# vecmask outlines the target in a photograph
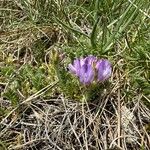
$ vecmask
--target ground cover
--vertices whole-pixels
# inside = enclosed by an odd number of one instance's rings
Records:
[[[64,150],[79,149],[84,150],[123,149],[130,150],[137,149],[146,150],[150,149],[150,52],[150,0],[141,0],[106,0],[102,1],[96,0],[76,0],[72,1],[54,0],[0,0],[0,91],[1,95],[0,100],[0,149],[18,149],[22,150],[33,149],[47,150],[60,149]],[[108,59],[112,66],[112,71],[111,75],[107,81],[101,82],[94,81],[94,83],[87,85],[82,84],[76,75],[71,73],[68,67],[77,58],[84,58],[92,54],[99,59]]]

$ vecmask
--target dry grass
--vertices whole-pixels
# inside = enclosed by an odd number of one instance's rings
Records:
[[[39,149],[43,150],[56,149],[60,150],[81,149],[85,150],[110,149],[139,149],[143,147],[148,150],[150,145],[150,139],[149,134],[147,129],[149,125],[150,119],[150,111],[141,103],[142,95],[136,97],[133,101],[126,104],[123,101],[124,97],[121,96],[119,90],[117,83],[109,94],[110,95],[105,95],[97,101],[90,103],[83,104],[76,102],[64,99],[63,96],[60,96],[56,99],[47,99],[47,100],[35,98],[31,98],[30,101],[22,106],[18,107],[17,111],[13,111],[1,124],[2,125],[1,138],[5,139],[9,144],[8,148],[13,150],[17,149],[21,150],[22,149]],[[118,101],[120,101],[120,107],[118,107]]]
[[[45,3],[43,11],[38,3],[43,2],[38,0],[36,6],[29,3],[27,6],[21,0],[9,1],[2,0],[0,11],[2,23],[0,27],[0,90],[1,94],[0,103],[0,150],[150,150],[150,107],[149,93],[149,68],[148,37],[147,30],[149,23],[149,18],[147,5],[142,4],[130,6],[131,1],[119,3],[111,4],[114,12],[114,17],[110,10],[106,11],[105,8],[101,8],[101,12],[104,16],[100,19],[106,19],[107,27],[101,22],[98,24],[101,28],[94,31],[93,22],[95,21],[92,13],[98,10],[89,10],[85,1],[78,1],[74,4],[66,1],[61,8],[61,1],[56,2],[51,0],[52,5]],[[86,55],[90,52],[102,57],[107,57],[113,62],[113,72],[110,81],[110,86],[100,95],[91,101],[83,103],[70,98],[63,93],[58,81],[58,76],[52,77],[53,73],[51,66],[53,59],[49,55],[54,48],[66,55],[62,63],[68,64],[68,57],[81,55]],[[137,15],[141,20],[139,21],[134,18],[130,18],[131,14],[135,12],[136,7]],[[132,8],[128,13],[123,10],[126,5]],[[99,49],[95,49],[89,45],[93,43],[98,45]],[[48,8],[53,12],[51,16],[45,13]],[[130,24],[126,24],[128,18],[134,21]],[[60,14],[64,7],[68,13]],[[103,45],[108,50],[102,54]],[[93,41],[95,34],[97,34],[98,40]],[[90,36],[93,31],[93,39]],[[117,24],[118,20],[123,22]],[[71,7],[66,8],[67,4]],[[94,8],[91,3],[91,9]],[[120,16],[119,11],[123,13]],[[123,16],[126,21],[122,20]],[[39,22],[42,17],[43,21]],[[115,33],[118,28],[119,32]],[[136,30],[137,23],[139,25]],[[79,91],[79,98],[81,93]],[[31,14],[30,9],[33,11]]]

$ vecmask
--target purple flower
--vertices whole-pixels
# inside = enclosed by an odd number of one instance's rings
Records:
[[[79,77],[81,83],[85,84],[89,84],[92,83],[95,77],[96,72],[97,73],[96,78],[97,76],[97,81],[103,81],[107,80],[110,76],[112,71],[111,65],[109,61],[104,59],[97,60],[97,58],[91,55],[90,55],[85,58],[75,59],[73,62],[73,64],[69,64],[68,69],[69,67],[70,72],[74,74],[78,77]]]
[[[98,71],[97,78],[98,76],[98,81],[104,81],[108,79],[111,75],[112,69],[111,65],[109,61],[105,59],[102,59],[98,61],[96,65],[97,73]]]
[[[73,61],[73,65],[71,64],[68,65],[69,71],[74,74],[78,76],[79,76],[80,68],[81,68],[81,64],[80,59],[76,59]]]
[[[81,83],[88,84],[92,83],[92,82],[94,79],[94,71],[91,64],[85,63],[80,69],[80,76],[79,74],[80,81]]]
[[[95,56],[89,55],[89,56],[85,58],[85,62],[91,65],[94,65],[92,64],[96,63],[97,59]]]
[[[85,58],[75,59],[73,62],[73,64],[69,64],[68,69],[69,67],[70,72],[74,74],[79,77],[80,81],[81,82],[85,84],[87,84],[91,83],[94,79],[94,72],[93,65],[96,61],[96,57],[95,57],[91,55],[89,55],[89,56]]]

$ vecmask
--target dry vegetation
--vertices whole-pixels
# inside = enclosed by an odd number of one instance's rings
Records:
[[[119,0],[110,2],[105,0],[103,4],[97,0],[89,1],[72,1],[74,2],[60,0],[56,1],[52,0],[0,0],[0,90],[1,94],[0,103],[0,150],[99,150],[150,150],[150,83],[150,57],[149,53],[150,45],[150,12],[149,14],[150,4],[149,0],[139,1],[127,1]],[[91,54],[101,57],[108,58],[113,63],[113,72],[109,82],[109,86],[104,86],[103,92],[99,94],[93,95],[92,100],[87,102],[81,102],[82,92],[80,85],[76,85],[77,81],[71,77],[66,75],[63,71],[67,71],[66,67],[75,56],[83,56]],[[61,59],[59,68],[61,71],[59,76],[53,65],[56,61],[57,53]],[[62,78],[60,81],[60,74]],[[60,69],[61,67],[66,69]]]

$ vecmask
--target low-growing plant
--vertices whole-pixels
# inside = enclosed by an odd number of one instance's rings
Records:
[[[150,102],[149,98],[150,92],[149,68],[150,60],[149,50],[150,44],[150,36],[149,32],[150,24],[150,18],[149,11],[150,5],[149,0],[102,0],[76,0],[72,1],[68,0],[10,0],[9,2],[1,0],[0,7],[0,16],[1,27],[0,36],[0,91],[1,95],[0,102],[0,148],[5,149],[39,149],[43,150],[48,149],[134,149],[149,149],[149,142]]]

